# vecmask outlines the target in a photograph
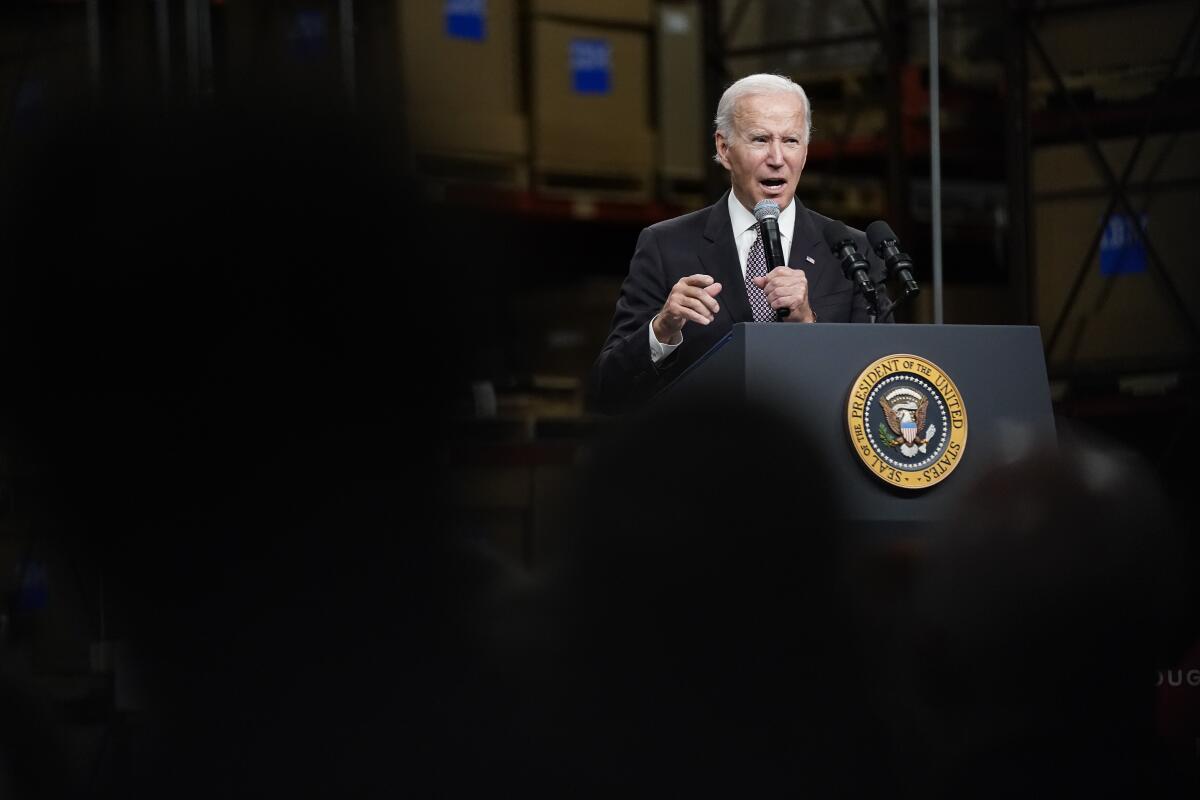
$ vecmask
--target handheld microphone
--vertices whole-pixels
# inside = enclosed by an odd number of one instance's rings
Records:
[[[869,275],[869,264],[858,251],[854,240],[845,224],[836,220],[832,220],[823,227],[823,238],[835,257],[839,260],[844,276],[856,285],[857,290],[864,296],[872,316],[878,316],[877,297],[876,289]]]
[[[920,289],[912,274],[913,266],[910,256],[900,251],[898,245],[898,239],[886,221],[878,220],[867,226],[866,233],[869,243],[884,263],[889,277],[898,276],[904,287],[903,300],[919,294]]]
[[[778,222],[780,211],[778,204],[772,200],[765,199],[758,202],[754,209],[754,215],[757,221],[764,248],[764,254],[768,271],[779,266],[785,266],[785,261],[779,229]],[[775,309],[776,321],[781,321],[789,315],[791,309],[785,308]]]

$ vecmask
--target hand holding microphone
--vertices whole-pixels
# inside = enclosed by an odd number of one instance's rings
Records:
[[[778,204],[774,201],[765,199],[758,202],[754,209],[754,215],[758,223],[759,230],[762,240],[768,273],[777,267],[785,265],[781,239],[778,223],[780,211]],[[775,308],[776,321],[783,321],[791,311],[787,308]]]
[[[774,200],[764,199],[755,204],[754,212],[762,242],[768,277],[753,277],[753,282],[767,293],[768,299],[777,302],[781,301],[785,304],[775,308],[775,321],[783,321],[791,317],[792,321],[805,321],[805,315],[811,320],[811,314],[804,314],[808,307],[807,278],[802,271],[787,269],[778,222],[781,210]]]

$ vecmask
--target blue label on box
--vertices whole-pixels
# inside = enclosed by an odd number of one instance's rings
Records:
[[[302,10],[295,13],[291,20],[287,38],[292,56],[301,61],[313,61],[324,57],[327,48],[329,33],[329,28],[325,13],[318,10]]]
[[[575,92],[583,94],[608,94],[611,90],[612,55],[610,42],[604,39],[592,39],[572,39],[569,44],[569,60],[572,79],[572,87]]]
[[[1100,246],[1100,271],[1102,275],[1112,275],[1144,272],[1147,265],[1145,243],[1134,229],[1133,219],[1126,215],[1111,215],[1107,221]],[[1143,213],[1140,217],[1140,229],[1145,233],[1147,225],[1147,216]]]
[[[49,587],[47,566],[42,562],[28,561],[18,566],[18,583],[15,600],[16,610],[27,611],[42,610],[48,606]]]
[[[446,33],[448,37],[477,41],[483,41],[486,37],[487,0],[444,0],[444,10]]]

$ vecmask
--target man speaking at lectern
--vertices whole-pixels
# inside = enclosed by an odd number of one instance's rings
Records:
[[[802,87],[782,75],[756,74],[737,80],[721,95],[715,120],[715,158],[730,174],[732,189],[710,207],[647,227],[641,232],[617,304],[612,329],[591,371],[588,404],[597,411],[613,413],[637,406],[682,373],[739,322],[776,321],[787,310],[780,323],[865,322],[870,319],[867,303],[846,277],[822,234],[829,218],[803,207],[794,194],[806,161],[811,129],[810,103]],[[763,199],[775,202],[780,210],[778,224],[786,266],[766,266],[754,210]],[[884,269],[860,231],[850,230],[859,252],[868,259],[876,284]]]

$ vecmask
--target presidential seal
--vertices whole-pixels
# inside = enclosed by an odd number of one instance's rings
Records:
[[[928,360],[915,355],[897,354],[883,357],[868,366],[856,379],[850,391],[847,409],[847,422],[852,444],[859,458],[878,479],[897,487],[916,490],[925,489],[945,479],[960,464],[967,438],[967,417],[963,401],[954,383],[942,369]]]

